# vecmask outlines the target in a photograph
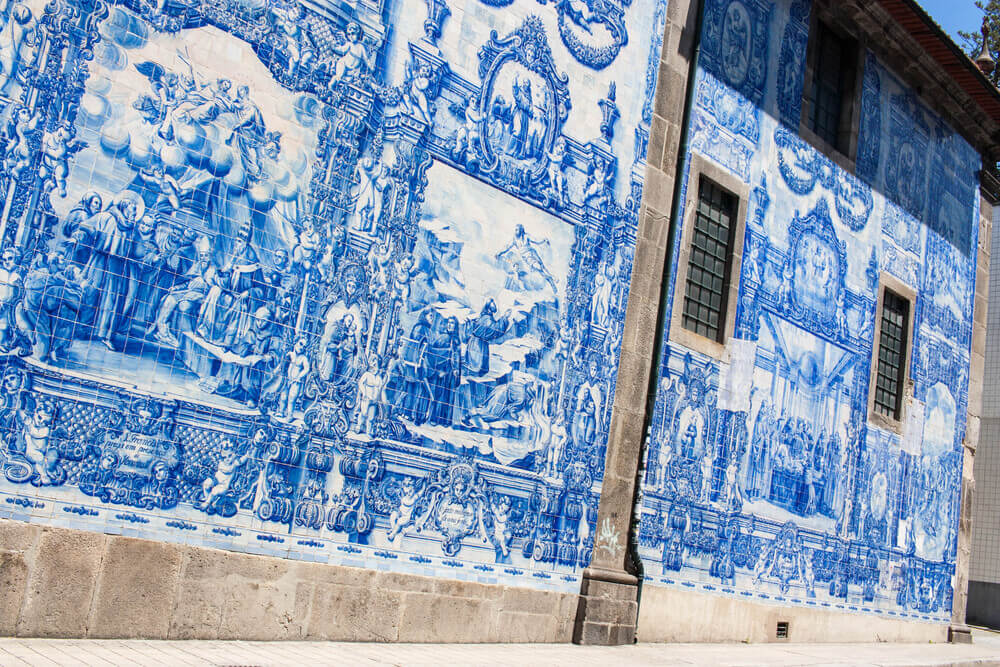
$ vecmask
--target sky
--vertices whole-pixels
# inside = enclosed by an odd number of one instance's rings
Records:
[[[969,32],[978,31],[982,22],[982,12],[977,8],[972,0],[918,0],[919,3],[956,43],[962,46],[962,42],[958,36],[958,31],[963,30]]]

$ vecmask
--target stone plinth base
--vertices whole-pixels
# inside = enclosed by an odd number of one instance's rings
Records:
[[[952,624],[948,630],[948,641],[951,643],[973,644],[973,640],[970,627],[966,625],[962,625]]]
[[[0,520],[0,636],[69,638],[389,641],[414,643],[570,642],[579,595],[498,585],[489,585],[298,561],[59,528],[45,528],[16,521]]]
[[[759,643],[781,641],[804,643],[944,642],[948,639],[948,624],[896,619],[870,614],[811,609],[807,607],[774,605],[746,601],[724,596],[653,585],[647,582],[643,585],[637,632],[638,642],[700,642],[717,643],[740,642]],[[787,638],[779,637],[777,631],[778,622],[787,624]]]
[[[584,578],[577,613],[573,641],[578,644],[589,645],[620,645],[634,643],[636,630],[638,582],[636,578],[626,573],[588,567],[584,572]]]

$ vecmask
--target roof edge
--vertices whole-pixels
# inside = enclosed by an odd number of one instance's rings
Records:
[[[977,80],[983,90],[993,98],[1000,105],[1000,90],[979,68],[976,64],[961,48],[937,23],[916,0],[899,0],[905,5],[918,17],[935,37],[950,50],[955,59],[955,63],[965,67]],[[878,0],[881,5],[886,6],[884,0]],[[973,91],[967,91],[970,95],[974,95]],[[1000,118],[994,119],[1000,124]]]

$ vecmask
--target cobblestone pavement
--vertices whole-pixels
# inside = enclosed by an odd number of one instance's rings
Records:
[[[570,665],[574,667],[622,665],[850,665],[907,666],[942,665],[1000,665],[1000,634],[976,630],[973,645],[923,644],[865,644],[861,645],[785,644],[750,645],[732,644],[641,644],[623,647],[582,647],[570,645],[420,645],[307,642],[87,640],[0,639],[0,665],[94,665],[214,665],[218,666],[391,665]]]

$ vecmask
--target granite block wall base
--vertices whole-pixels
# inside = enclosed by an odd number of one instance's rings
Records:
[[[737,600],[648,584],[643,587],[641,607],[635,608],[635,586],[598,580],[581,595],[465,582],[306,562],[206,548],[0,520],[0,635],[32,637],[383,641],[416,642],[573,642],[584,643],[772,641],[777,621],[790,621],[791,642],[946,641],[947,625],[867,617],[848,612],[791,608]]]
[[[397,642],[570,642],[573,636],[577,594],[475,583],[299,561],[192,546],[0,520],[0,634],[5,636],[180,639],[319,640]]]
[[[638,620],[637,638],[638,642],[743,642],[758,643],[784,641],[809,643],[926,642],[942,642],[948,640],[948,626],[940,623],[907,620],[885,616],[861,615],[846,609],[822,609],[799,606],[787,606],[707,594],[698,591],[647,584],[643,588]],[[788,639],[779,639],[776,634],[778,622],[788,623]]]

